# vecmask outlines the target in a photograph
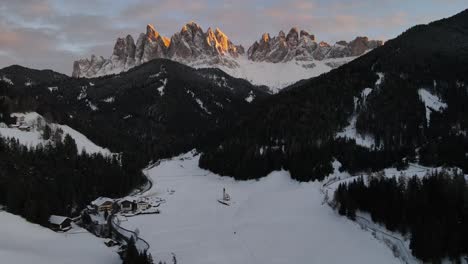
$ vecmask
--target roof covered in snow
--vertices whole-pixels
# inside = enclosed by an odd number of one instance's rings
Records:
[[[90,203],[93,205],[100,206],[107,202],[109,202],[113,203],[114,201],[113,199],[105,197],[100,197],[98,198],[92,202]]]
[[[57,225],[61,225],[64,222],[69,219],[68,217],[55,215],[51,215],[49,218],[49,223]]]

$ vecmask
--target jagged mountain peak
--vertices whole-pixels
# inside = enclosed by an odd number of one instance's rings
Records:
[[[191,22],[186,23],[182,28],[180,32],[181,34],[187,32],[191,32],[193,35],[193,33],[202,31],[202,30],[201,26],[197,23],[193,21],[189,21]]]
[[[299,31],[298,27],[292,27],[289,32],[289,34],[295,34],[299,35]]]
[[[148,24],[146,28],[146,36],[151,39],[154,40],[155,40],[160,37],[160,36],[159,32],[155,29],[154,25],[150,24]]]
[[[266,33],[245,51],[243,46],[235,44],[231,38],[218,27],[210,27],[205,31],[197,22],[191,21],[182,26],[180,31],[178,31],[169,38],[165,37],[158,32],[156,26],[148,24],[145,31],[135,41],[129,36],[117,40],[111,57],[107,59],[100,57],[75,61],[74,66],[73,77],[94,77],[126,71],[131,68],[157,58],[164,58],[174,60],[195,67],[219,67],[235,76],[248,79],[258,84],[266,84],[281,88],[297,80],[308,77],[312,77],[329,69],[339,67],[352,59],[348,57],[362,55],[366,50],[378,46],[367,39],[359,39],[353,42],[333,46],[323,43],[316,42],[314,35],[305,30],[298,27],[293,27],[288,31],[280,31],[276,36]],[[250,62],[288,63],[292,61],[296,62],[287,69],[279,66],[267,66],[277,68],[280,73],[270,78],[270,70],[263,67],[254,74],[247,73],[246,68],[252,67],[257,71],[257,65]],[[340,61],[325,61],[341,57]],[[322,61],[323,67],[318,65],[317,60]],[[318,70],[310,71],[313,67]],[[247,52],[247,56],[243,57]]]
[[[301,38],[305,37],[309,37],[312,41],[315,41],[315,36],[311,34],[307,31],[305,30],[301,30],[300,32],[300,36]]]
[[[269,42],[270,38],[270,34],[268,33],[263,33],[261,40],[261,42]]]
[[[274,63],[287,62],[293,60],[307,61],[322,60],[332,58],[354,57],[362,55],[366,51],[377,47],[383,45],[383,42],[370,40],[366,37],[359,37],[349,43],[342,42],[338,45],[332,46],[325,42],[317,43],[314,35],[303,29],[296,27],[292,27],[286,35],[284,31],[280,31],[276,37],[271,38],[268,33],[264,33],[259,41],[257,41],[248,49],[248,58],[253,61],[270,62]]]
[[[73,77],[94,77],[124,71],[156,58],[166,58],[187,63],[192,63],[199,61],[209,65],[221,64],[230,67],[235,67],[239,65],[233,59],[244,53],[244,48],[239,45],[235,45],[221,29],[217,28],[213,31],[210,27],[205,33],[200,25],[193,21],[184,25],[180,31],[168,38],[161,35],[151,23],[146,26],[146,33],[141,33],[137,39],[136,43],[130,35],[125,38],[118,38],[114,46],[114,50],[112,56],[108,59],[93,58],[74,62]]]

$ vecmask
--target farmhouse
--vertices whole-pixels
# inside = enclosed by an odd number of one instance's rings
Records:
[[[52,215],[49,218],[49,220],[50,228],[55,231],[67,231],[71,229],[71,225],[72,221],[70,218],[62,216]]]
[[[139,211],[143,211],[149,208],[150,206],[151,205],[147,202],[143,200],[141,200],[137,202],[137,210]]]
[[[120,206],[120,211],[124,213],[127,213],[133,211],[133,207],[134,201],[128,199],[124,199],[119,202]]]
[[[91,203],[99,212],[107,211],[108,212],[112,211],[113,206],[114,202],[112,199],[105,197],[100,197]]]

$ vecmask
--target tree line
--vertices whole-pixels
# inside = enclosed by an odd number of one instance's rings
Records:
[[[145,179],[138,164],[132,163],[132,159],[125,155],[119,160],[115,157],[110,157],[99,154],[88,154],[84,151],[79,154],[74,139],[67,134],[62,141],[48,141],[47,144],[29,148],[20,144],[17,140],[0,138],[0,204],[4,204],[9,212],[22,216],[32,222],[47,226],[49,216],[53,214],[69,216],[77,215],[90,202],[100,196],[119,197],[125,195],[135,187],[143,183]]]
[[[434,171],[422,179],[415,176],[410,178],[403,175],[397,178],[373,177],[367,180],[362,177],[352,182],[340,184],[334,194],[334,198],[339,214],[347,216],[351,219],[355,219],[357,211],[367,212],[371,215],[372,221],[382,224],[389,230],[410,236],[410,247],[413,255],[424,261],[430,261],[437,264],[444,258],[449,258],[454,261],[459,260],[461,256],[468,254],[468,186],[463,174],[458,172]]]

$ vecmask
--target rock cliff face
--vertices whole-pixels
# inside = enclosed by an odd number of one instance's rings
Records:
[[[247,53],[249,60],[276,63],[290,61],[294,59],[302,61],[324,60],[325,59],[336,58],[353,57],[360,56],[368,50],[384,45],[382,41],[378,41],[370,40],[366,37],[358,37],[354,40],[348,43],[345,41],[340,41],[332,46],[325,42],[316,43],[315,36],[304,30],[300,30],[296,28],[292,28],[287,35],[282,31],[279,32],[278,36],[271,38],[268,33],[263,34],[260,40],[255,42],[249,49]]]
[[[234,59],[244,54],[244,48],[233,44],[227,36],[218,27],[213,31],[210,27],[205,33],[200,26],[194,22],[190,22],[183,27],[180,32],[173,35],[170,39],[161,35],[153,25],[147,25],[146,33],[141,33],[135,45],[133,38],[129,35],[125,38],[118,38],[116,42],[112,56],[108,59],[92,55],[90,59],[84,59],[74,62],[73,73],[73,77],[92,77],[125,71],[141,64],[157,58],[167,58],[186,63],[197,62],[211,65],[222,64],[226,66],[233,67],[238,66]]]
[[[367,51],[384,44],[380,41],[369,40],[365,37],[359,37],[350,42],[340,41],[333,45],[323,42],[317,42],[315,36],[304,30],[292,28],[287,34],[281,30],[277,36],[272,37],[267,33],[263,34],[260,40],[255,42],[246,52],[243,46],[234,44],[219,28],[214,29],[208,28],[205,32],[196,22],[190,22],[183,26],[181,30],[173,35],[170,39],[161,35],[153,25],[147,25],[146,33],[141,33],[136,41],[129,35],[124,38],[117,38],[112,55],[109,59],[92,55],[90,59],[82,59],[74,62],[73,69],[73,77],[93,77],[122,72],[139,65],[157,58],[166,58],[187,64],[196,67],[218,67],[228,71],[239,72],[246,71],[250,69],[240,69],[247,64],[256,62],[279,63],[294,61],[299,63],[297,67],[310,69],[315,67],[317,61],[324,61],[328,68],[334,68],[347,62],[353,57],[359,56]],[[328,62],[327,59],[336,59],[343,57],[343,61]],[[283,75],[277,78],[285,79]]]

